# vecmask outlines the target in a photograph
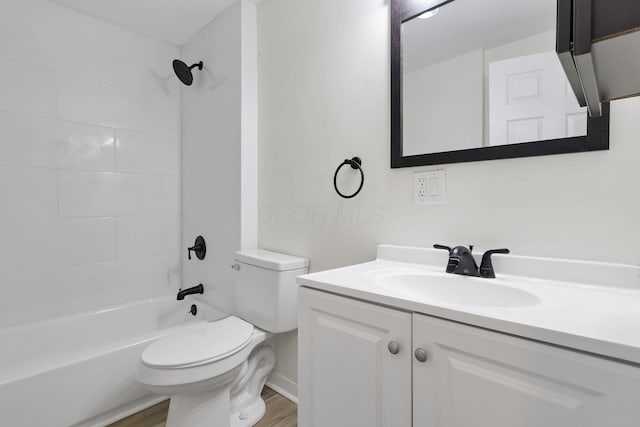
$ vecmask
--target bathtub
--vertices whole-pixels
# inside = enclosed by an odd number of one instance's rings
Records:
[[[152,341],[180,328],[192,326],[197,322],[216,320],[225,317],[224,313],[188,297],[183,301],[176,301],[174,297],[161,297],[64,317],[0,329],[0,425],[14,427],[103,426],[165,399],[148,392],[136,382],[135,376],[141,353]],[[198,315],[192,316],[188,311],[194,302],[198,308]]]

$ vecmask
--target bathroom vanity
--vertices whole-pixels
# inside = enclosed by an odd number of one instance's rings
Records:
[[[301,426],[486,426],[500,427],[537,426],[637,426],[640,415],[640,273],[638,267],[512,256],[495,256],[496,279],[482,279],[443,273],[448,257],[437,250],[379,246],[377,261],[299,277],[299,421]]]

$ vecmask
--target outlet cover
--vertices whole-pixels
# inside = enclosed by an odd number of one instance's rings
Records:
[[[413,196],[414,204],[420,205],[427,204],[431,204],[446,203],[446,174],[444,169],[441,170],[437,170],[414,173],[413,186]]]

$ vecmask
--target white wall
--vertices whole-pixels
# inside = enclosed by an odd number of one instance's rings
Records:
[[[259,246],[308,257],[315,271],[371,260],[379,243],[425,246],[435,244],[476,244],[479,248],[508,247],[516,254],[558,257],[639,264],[640,210],[640,169],[637,165],[640,154],[640,98],[612,103],[611,151],[447,165],[447,204],[416,206],[412,204],[412,173],[432,168],[389,169],[389,13],[387,0],[330,0],[322,1],[270,0],[260,3],[258,11],[259,61],[259,203],[260,209]],[[351,200],[341,200],[333,190],[332,179],[335,168],[344,158],[361,155],[367,179],[362,194]],[[295,334],[280,340],[278,371],[296,381],[297,377]]]
[[[478,49],[425,67],[416,69],[403,75],[403,155],[405,156],[482,147],[483,129],[484,83],[484,50]]]
[[[205,290],[202,299],[230,313],[235,312],[235,301],[232,266],[235,252],[242,248],[255,248],[257,243],[257,122],[256,13],[255,6],[245,0],[239,0],[198,33],[182,47],[181,56],[187,63],[204,61],[204,71],[194,73],[194,84],[182,90],[183,192],[183,254],[184,288],[203,283]],[[205,236],[208,251],[204,260],[187,259],[186,247],[192,246],[197,235]]]
[[[180,275],[178,251],[179,238],[180,190],[179,90],[171,69],[171,59],[179,55],[176,47],[154,41],[42,0],[2,0],[0,8],[0,327],[42,319],[166,293],[169,287],[176,288]]]

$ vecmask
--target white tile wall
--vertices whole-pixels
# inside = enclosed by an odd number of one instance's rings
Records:
[[[177,217],[181,216],[181,176],[164,176],[164,183],[163,192],[164,200],[164,204],[162,208],[163,212],[169,215]]]
[[[182,147],[182,165],[183,247],[192,244],[197,235],[203,235],[207,242],[207,258],[202,261],[187,260],[186,252],[182,252],[184,283],[189,286],[203,283],[205,290],[203,298],[232,314],[235,309],[235,292],[232,266],[236,250],[257,246],[257,125],[256,72],[257,43],[255,32],[255,5],[248,1],[242,0],[235,3],[182,47],[182,57],[204,62],[204,70],[196,76],[193,86],[183,91]],[[254,73],[250,73],[253,58]]]
[[[38,320],[167,293],[177,288],[181,281],[180,254],[180,104],[179,85],[172,75],[171,60],[179,56],[179,48],[151,40],[43,0],[3,0],[0,4],[0,327]]]
[[[164,178],[156,176],[118,173],[101,173],[70,171],[61,171],[59,177],[59,214],[63,217],[89,217],[135,215],[152,215],[156,213],[162,213],[164,198]]]
[[[165,101],[172,99],[153,86],[146,85],[134,89],[128,82],[120,83],[98,80],[89,76],[73,74],[60,75],[57,82],[58,92],[58,113],[61,118],[67,120],[106,126],[142,130],[160,130],[176,134],[178,120],[176,116],[179,110]],[[171,65],[171,57],[166,59]],[[130,64],[124,64],[123,67],[130,67]],[[147,77],[152,80],[152,74]]]
[[[2,203],[0,207],[0,218],[37,218],[41,217],[48,218],[55,216],[57,209],[57,176],[54,171],[45,169],[4,166],[0,166],[0,199]]]
[[[0,324],[5,326],[87,310],[97,307],[109,306],[123,302],[122,295],[126,295],[128,300],[136,300],[165,292],[168,282],[172,288],[178,287],[179,259],[175,256],[169,257],[157,257],[82,265],[44,270],[36,270],[4,275],[4,280],[11,283],[13,287],[5,286],[0,287]]]
[[[0,110],[43,115],[55,115],[57,111],[56,75],[54,71],[38,67],[31,67],[26,64],[7,61],[5,60],[0,68]]]
[[[174,143],[174,139],[169,135],[158,133],[140,132],[124,130],[117,130],[116,135],[117,155],[116,162],[118,171],[136,173],[169,174],[178,175],[180,167],[180,154],[179,147]]]
[[[99,218],[45,219],[32,220],[24,219],[0,221],[0,233],[3,237],[0,241],[0,272],[16,272],[102,262],[114,260],[116,244],[115,233],[115,219],[109,217]],[[3,280],[2,286],[11,286]]]
[[[117,219],[117,253],[118,259],[127,259],[139,257],[148,257],[175,254],[179,252],[180,239],[180,235],[179,231],[180,221],[179,217],[145,216],[133,216],[129,217],[121,217]]]
[[[60,169],[65,168],[84,170],[114,171],[115,167],[115,157],[114,130],[110,128],[91,126],[78,123],[66,122],[54,119],[41,118],[33,116],[0,112],[0,126],[4,143],[0,145],[0,164],[31,166]]]

